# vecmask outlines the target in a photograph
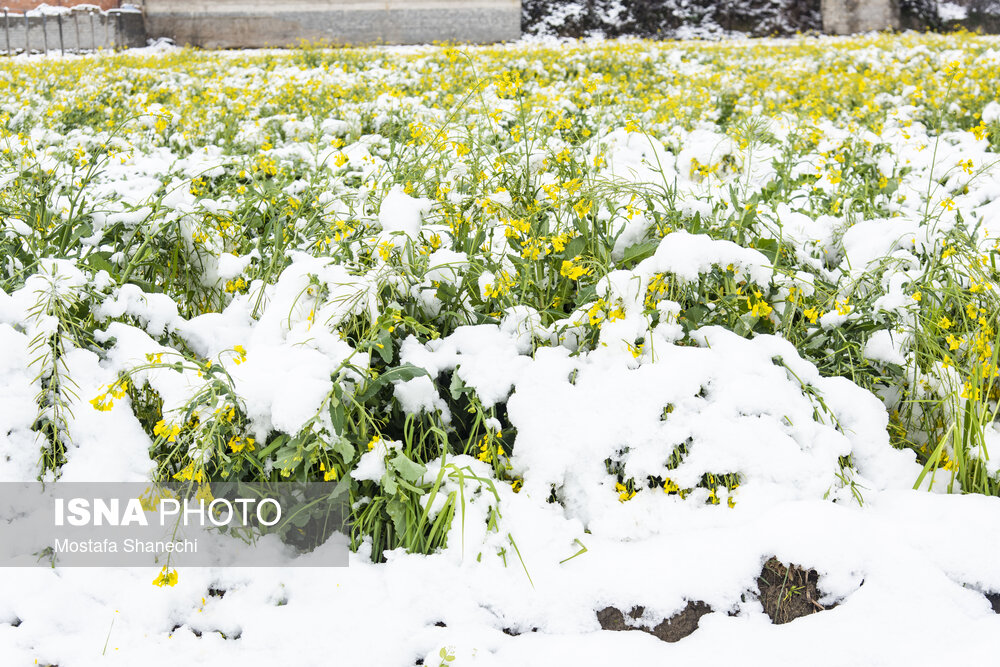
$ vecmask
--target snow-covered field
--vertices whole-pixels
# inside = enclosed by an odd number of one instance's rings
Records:
[[[1000,476],[996,326],[1000,303],[999,38],[911,35],[831,39],[657,43],[644,41],[532,42],[475,49],[440,47],[204,53],[182,50],[3,61],[0,71],[0,481],[347,480],[353,505],[348,568],[167,569],[0,568],[0,665],[540,665],[666,662],[730,665],[929,665],[987,661],[1000,652],[1000,620],[986,594],[1000,593]],[[646,632],[601,630],[618,609],[619,625],[653,628],[693,604],[711,607],[690,635],[669,644]],[[816,611],[786,623],[788,608]],[[301,558],[320,565],[329,546]],[[813,569],[813,587],[795,579]]]

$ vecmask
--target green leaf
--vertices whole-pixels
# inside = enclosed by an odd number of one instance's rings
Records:
[[[760,318],[751,314],[750,312],[742,314],[736,322],[734,323],[733,330],[737,335],[745,336],[752,332],[755,326]]]
[[[766,256],[771,263],[774,264],[777,258],[779,251],[779,244],[777,240],[773,239],[757,239],[755,245],[756,249]]]
[[[686,226],[688,231],[692,234],[698,234],[702,232],[702,221],[700,212],[696,212],[694,216]]]
[[[622,261],[623,266],[632,263],[637,263],[653,255],[660,244],[660,240],[652,240],[642,243],[633,245],[626,249]]]
[[[406,503],[398,497],[394,496],[386,504],[386,512],[390,517],[396,530],[397,534],[401,536],[405,534],[406,530]]]
[[[683,311],[680,317],[682,324],[687,331],[698,327],[705,316],[709,312],[707,308],[701,305],[694,305]]]
[[[425,369],[408,364],[389,369],[377,378],[369,382],[362,391],[355,396],[355,400],[359,403],[365,403],[377,394],[381,388],[394,381],[406,381],[421,375],[429,375]]]
[[[458,291],[455,286],[449,283],[441,283],[436,291],[436,297],[446,304],[459,298]]]
[[[374,349],[386,364],[390,364],[392,362],[393,352],[392,340],[390,334],[386,331],[382,331],[374,345]]]
[[[113,277],[117,276],[117,269],[109,262],[110,252],[103,251],[92,253],[87,257],[86,261],[88,265],[97,271],[105,270]]]
[[[586,238],[583,236],[578,236],[570,240],[564,250],[564,256],[570,258],[581,255],[586,245]]]
[[[576,299],[577,303],[586,303],[592,301],[596,297],[597,293],[596,286],[592,284],[579,290],[578,294]]]
[[[355,458],[355,450],[353,445],[346,438],[338,437],[331,444],[333,451],[340,456],[345,463],[349,463]]]
[[[426,467],[409,459],[406,455],[401,452],[397,452],[393,458],[389,460],[389,465],[402,479],[412,483],[417,483],[426,471]]]
[[[468,388],[459,376],[456,371],[452,376],[451,382],[449,388],[450,394],[453,400],[458,400],[462,394],[466,392]]]
[[[425,369],[409,364],[404,364],[388,370],[378,378],[386,382],[403,381],[407,381],[419,376],[430,375]]]
[[[70,237],[70,243],[75,246],[81,238],[88,237],[93,234],[92,225],[85,223],[75,227]]]
[[[337,396],[333,396],[330,401],[329,412],[332,425],[338,435],[343,435],[345,430],[346,417],[344,405]]]
[[[258,459],[262,461],[266,459],[269,455],[288,441],[289,437],[283,433],[274,439],[274,440],[258,453]]]

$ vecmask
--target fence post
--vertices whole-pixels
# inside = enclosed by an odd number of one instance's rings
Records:
[[[59,37],[60,47],[60,52],[61,56],[65,56],[64,38],[63,33],[62,18],[62,14],[57,14],[57,21]]]
[[[23,14],[25,26],[25,54],[29,56],[31,52],[30,47],[30,24],[27,12]]]
[[[5,38],[6,36],[6,52],[8,56],[12,56],[13,54],[11,50],[10,36],[9,15],[8,10],[5,6],[4,10]]]
[[[76,47],[74,52],[78,54],[82,51],[81,46],[80,32],[79,25],[79,12],[74,9],[73,13],[75,33],[76,42],[75,43]]]
[[[48,53],[48,46],[47,23],[47,16],[44,12],[41,15],[42,20],[43,38],[43,44],[44,54],[47,55]]]
[[[94,22],[94,18],[95,14],[93,10],[89,10],[88,13],[90,20],[91,37],[92,47],[92,51],[97,51],[96,32]]]

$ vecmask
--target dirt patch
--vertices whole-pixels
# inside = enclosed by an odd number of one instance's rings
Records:
[[[990,603],[994,613],[1000,614],[1000,593],[985,593],[984,595]]]
[[[822,595],[817,587],[818,573],[813,569],[808,570],[793,564],[786,566],[772,556],[765,564],[757,580],[760,601],[764,607],[764,611],[774,624],[783,624],[804,616],[809,615],[832,608],[837,605],[824,606],[817,601]]]
[[[688,601],[684,609],[670,618],[663,621],[651,628],[631,625],[626,621],[625,614],[620,610],[614,607],[608,607],[597,612],[598,620],[603,630],[618,631],[638,630],[651,634],[665,642],[676,642],[694,632],[698,627],[700,618],[713,610],[705,603],[700,601]],[[634,620],[641,618],[644,612],[644,608],[636,605],[627,615]]]

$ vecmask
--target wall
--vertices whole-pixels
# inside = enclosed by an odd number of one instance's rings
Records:
[[[890,29],[898,29],[900,25],[899,3],[895,0],[822,0],[823,30],[828,33],[842,35]]]
[[[520,35],[521,15],[521,0],[163,0],[146,0],[142,3],[147,34],[151,37],[170,37],[179,45],[189,44],[209,48],[296,46],[303,40],[342,44],[372,44],[379,43],[412,44],[446,41],[484,43],[517,39]]]
[[[109,13],[93,11],[78,11],[58,16],[28,16],[10,13],[5,17],[0,10],[0,53],[12,54],[27,51],[38,53],[73,52],[141,46],[147,44],[141,13],[115,10]]]
[[[96,5],[105,10],[116,8],[120,5],[120,0],[0,0],[0,9],[7,8],[10,12],[21,13],[27,10],[33,9],[42,4],[47,4],[51,6],[71,6],[83,4]]]

